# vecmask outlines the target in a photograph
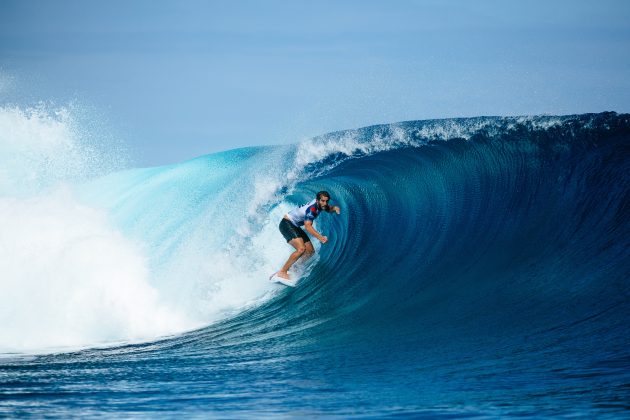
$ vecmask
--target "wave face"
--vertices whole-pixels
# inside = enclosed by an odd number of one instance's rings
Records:
[[[153,338],[150,342],[35,356],[14,355],[1,361],[1,388],[10,402],[0,404],[2,414],[72,414],[212,413],[219,417],[299,416],[494,416],[627,415],[630,405],[630,333],[630,251],[630,116],[605,113],[562,117],[484,118],[408,122],[334,133],[296,145],[241,149],[207,156],[168,167],[128,170],[72,185],[72,195],[82,205],[105,212],[116,235],[141,247],[134,251],[142,257],[140,275],[121,268],[126,276],[157,294],[146,308],[164,328],[139,325],[144,334],[130,335],[124,320],[111,338],[86,336],[70,344],[87,348],[103,342]],[[300,271],[299,288],[290,289],[266,283],[266,275],[281,265],[291,251],[276,229],[282,214],[325,188],[343,214],[319,216],[316,226],[331,242],[317,247],[318,257]]]

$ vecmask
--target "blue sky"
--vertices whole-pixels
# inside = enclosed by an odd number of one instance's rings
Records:
[[[76,101],[94,110],[119,138],[137,150],[139,164],[152,165],[174,162],[212,152],[251,145],[288,143],[332,131],[403,120],[490,115],[556,114],[630,110],[630,2],[624,1],[294,1],[58,1],[6,0],[0,1],[0,73],[16,81],[13,91],[0,91],[3,101],[27,105],[43,100],[62,105]]]

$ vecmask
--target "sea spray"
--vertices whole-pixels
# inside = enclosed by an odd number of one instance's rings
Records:
[[[105,211],[84,204],[72,190],[72,186],[105,171],[111,160],[93,144],[85,142],[69,108],[22,108],[12,106],[0,108],[0,246],[0,265],[0,352],[50,351],[54,348],[75,348],[112,342],[144,340],[192,328],[195,324],[170,308],[151,285],[142,246],[127,238],[113,225]]]

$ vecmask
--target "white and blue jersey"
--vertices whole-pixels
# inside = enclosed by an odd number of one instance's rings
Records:
[[[313,222],[319,214],[319,210],[317,205],[317,201],[318,200],[314,199],[308,203],[301,206],[289,212],[287,215],[292,224],[296,226],[303,226],[306,220]]]

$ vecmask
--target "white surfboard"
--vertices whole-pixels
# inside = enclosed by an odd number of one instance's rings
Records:
[[[269,278],[270,283],[271,282],[278,283],[291,287],[296,287],[296,282],[292,280],[282,278],[282,277],[277,276],[277,272],[273,273]]]

